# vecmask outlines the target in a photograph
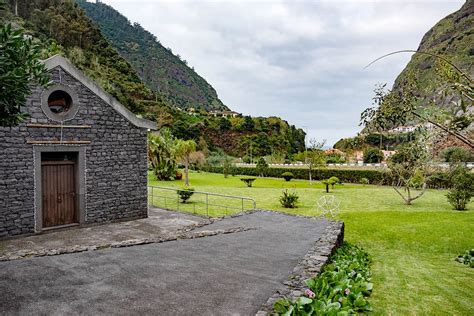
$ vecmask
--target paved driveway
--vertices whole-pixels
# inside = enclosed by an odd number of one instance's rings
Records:
[[[253,315],[260,307],[288,277],[293,268],[322,234],[326,226],[325,222],[278,214],[258,212],[251,214],[216,222],[199,230],[210,230],[240,226],[256,228],[236,233],[219,235],[195,239],[173,241],[162,243],[38,258],[0,263],[0,311],[7,314],[94,314],[215,315]]]

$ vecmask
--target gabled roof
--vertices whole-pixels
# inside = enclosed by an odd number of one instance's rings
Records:
[[[43,61],[48,70],[50,70],[59,66],[60,67],[89,89],[134,125],[138,127],[156,130],[158,125],[155,122],[137,117],[135,114],[130,111],[118,101],[88,77],[86,76],[80,71],[67,59],[59,55],[55,55]]]

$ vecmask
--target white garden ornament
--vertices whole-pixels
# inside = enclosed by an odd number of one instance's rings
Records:
[[[333,195],[323,195],[318,199],[317,203],[318,207],[321,212],[321,216],[329,216],[333,218],[337,216],[339,212],[340,201]]]

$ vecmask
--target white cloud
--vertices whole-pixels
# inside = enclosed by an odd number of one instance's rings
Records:
[[[125,15],[133,22],[137,22],[157,36],[163,45],[168,47],[188,61],[217,91],[222,101],[234,110],[254,115],[264,116],[277,115],[300,127],[306,126],[310,136],[328,140],[331,145],[340,138],[354,135],[359,129],[359,113],[371,103],[372,91],[376,83],[383,82],[391,83],[409,60],[410,55],[397,55],[383,60],[364,70],[364,66],[376,58],[386,53],[402,49],[416,49],[423,35],[439,20],[457,9],[463,4],[464,0],[377,0],[367,1],[353,0],[295,1],[260,0],[256,1],[222,0],[157,0],[103,0]]]

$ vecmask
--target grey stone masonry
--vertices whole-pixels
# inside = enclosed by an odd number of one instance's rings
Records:
[[[53,81],[57,84],[66,85],[76,93],[80,104],[77,113],[72,119],[61,123],[50,119],[42,112],[41,103],[43,88],[35,87],[23,110],[31,116],[15,128],[0,127],[0,237],[36,233],[36,210],[41,200],[35,188],[35,162],[41,157],[35,157],[35,148],[44,144],[29,144],[28,141],[83,141],[76,144],[59,144],[63,147],[68,146],[80,148],[85,152],[84,188],[80,190],[84,192],[83,223],[99,223],[122,219],[147,217],[147,129],[135,125],[76,78],[72,76],[59,65],[50,70]],[[72,125],[84,127],[82,128],[60,128],[56,127],[46,128],[31,127],[31,124]]]

